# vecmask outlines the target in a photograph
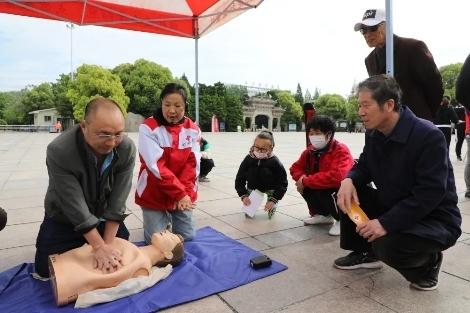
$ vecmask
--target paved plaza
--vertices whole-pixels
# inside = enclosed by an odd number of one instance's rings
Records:
[[[465,185],[463,179],[464,163],[457,161],[453,150],[455,142],[451,145],[451,158],[454,168],[463,221],[463,233],[456,245],[445,252],[438,291],[422,292],[410,289],[408,284],[397,272],[386,266],[380,270],[341,271],[333,268],[332,263],[335,258],[347,254],[339,248],[339,237],[328,236],[329,225],[319,226],[304,226],[302,220],[308,216],[307,207],[295,189],[293,181],[289,179],[289,189],[272,220],[268,220],[267,215],[260,210],[254,219],[246,219],[240,209],[241,203],[234,189],[234,179],[239,164],[248,151],[255,133],[208,133],[203,136],[209,141],[216,166],[209,175],[211,182],[201,183],[195,218],[197,227],[209,226],[289,266],[288,270],[234,289],[193,302],[165,310],[170,313],[189,312],[219,313],[240,312],[324,312],[329,313],[342,312],[437,312],[470,312],[470,202],[464,198]],[[44,214],[43,201],[48,182],[45,160],[46,146],[57,134],[37,133],[0,132],[0,204],[8,213],[8,223],[6,228],[0,232],[0,272],[23,262],[33,262],[35,250],[35,239]],[[275,133],[275,151],[287,170],[305,146],[305,133]],[[134,204],[134,189],[128,199],[128,210],[132,214],[125,220],[133,241],[143,240],[142,215],[140,208]],[[337,133],[336,137],[350,147],[354,157],[358,157],[364,141],[364,134]],[[131,132],[130,137],[136,142],[137,134]]]

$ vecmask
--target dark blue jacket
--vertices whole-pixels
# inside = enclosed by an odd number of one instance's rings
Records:
[[[457,203],[457,199],[453,170],[448,154],[447,145],[443,133],[430,122],[416,117],[407,107],[403,106],[400,112],[400,117],[393,131],[387,137],[376,130],[369,131],[366,136],[365,146],[357,164],[348,175],[356,186],[373,181],[378,191],[378,220],[388,233],[404,232],[436,241],[447,247],[453,246],[461,233],[461,216]]]

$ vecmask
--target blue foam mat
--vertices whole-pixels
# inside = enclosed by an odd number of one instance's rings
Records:
[[[154,312],[169,307],[198,299],[243,285],[287,269],[286,266],[275,261],[270,267],[253,271],[249,265],[249,259],[260,253],[240,243],[209,227],[198,229],[195,239],[191,242],[185,243],[185,260],[175,268],[169,277],[141,293],[111,302],[84,309],[74,309],[72,304],[59,308],[55,306],[52,290],[49,282],[44,282],[33,279],[30,274],[34,269],[33,264],[23,264],[12,268],[0,274],[0,312],[101,312],[139,313]]]

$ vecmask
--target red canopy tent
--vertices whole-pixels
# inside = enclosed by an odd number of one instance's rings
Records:
[[[221,26],[247,10],[257,7],[264,0],[69,0],[0,0],[0,13],[19,15],[62,21],[82,26],[89,25],[117,28],[138,31],[175,36],[195,38],[196,69],[196,121],[199,122],[198,67],[198,39],[202,36]]]

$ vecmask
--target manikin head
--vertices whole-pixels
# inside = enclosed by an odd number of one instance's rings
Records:
[[[163,260],[156,263],[155,265],[159,267],[163,267],[169,264],[173,265],[177,265],[183,260],[184,254],[184,247],[183,242],[184,240],[181,235],[172,233],[167,230],[165,230],[158,233],[154,233],[152,236],[151,241],[152,246],[159,250],[163,254],[164,258]]]

